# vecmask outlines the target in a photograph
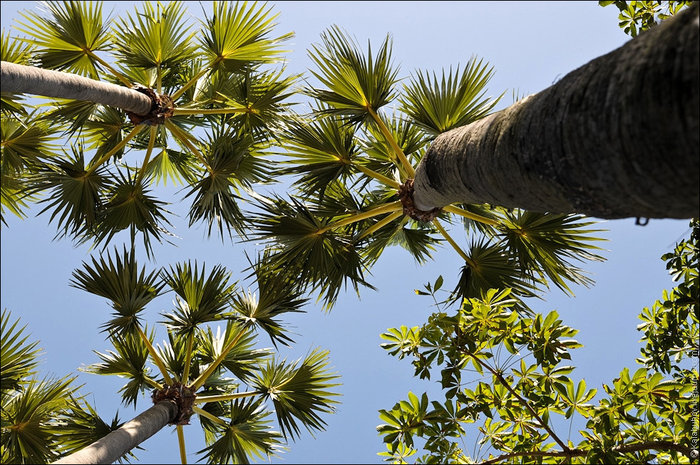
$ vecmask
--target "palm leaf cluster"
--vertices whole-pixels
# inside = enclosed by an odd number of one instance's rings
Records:
[[[10,311],[4,309],[1,316],[0,379],[0,397],[2,428],[0,439],[0,460],[4,463],[48,463],[83,448],[121,426],[118,416],[108,423],[101,419],[94,409],[78,391],[75,375],[60,377],[38,377],[37,369],[41,352],[37,341],[31,342],[25,326],[21,328],[19,319],[13,319]]]
[[[215,2],[209,14],[197,24],[188,16],[183,2],[146,3],[120,18],[106,18],[101,3],[49,2],[44,13],[26,12],[15,27],[22,35],[15,37],[3,31],[1,60],[78,74],[132,88],[148,88],[173,100],[173,114],[162,121],[142,122],[117,109],[90,102],[54,99],[36,104],[23,96],[2,93],[2,210],[21,216],[29,202],[40,201],[51,220],[57,224],[59,236],[67,236],[76,241],[106,245],[122,230],[132,239],[141,234],[145,248],[150,254],[153,240],[161,241],[169,237],[170,217],[166,201],[159,199],[155,184],[170,182],[184,186],[191,224],[202,222],[221,236],[244,233],[247,218],[240,205],[253,185],[274,180],[272,165],[264,158],[276,141],[274,136],[284,124],[291,89],[297,77],[287,75],[280,63],[283,42],[292,35],[274,33],[276,15],[268,7],[243,3]],[[60,135],[72,138],[67,150],[58,150],[53,141]],[[26,108],[37,109],[28,115]]]
[[[192,413],[198,416],[205,435],[206,447],[199,452],[208,463],[246,463],[255,458],[267,458],[280,452],[288,439],[297,439],[302,428],[311,432],[323,430],[326,424],[323,415],[333,412],[337,376],[328,370],[328,352],[316,349],[303,358],[292,362],[281,359],[270,349],[258,347],[260,334],[267,335],[274,344],[290,345],[293,341],[280,320],[287,313],[301,312],[306,300],[296,282],[268,272],[259,260],[251,265],[257,280],[257,292],[242,288],[220,264],[210,269],[192,261],[149,272],[136,263],[134,251],[125,249],[121,252],[107,253],[106,257],[94,258],[73,273],[72,285],[107,300],[113,309],[112,318],[103,326],[111,345],[111,349],[96,354],[100,361],[85,368],[87,372],[103,375],[117,375],[127,380],[120,392],[122,403],[135,405],[142,394],[154,390],[159,392],[170,386],[184,386],[197,395]],[[155,327],[145,326],[144,315],[147,305],[166,292],[174,293],[173,308],[161,315],[168,339],[159,344],[154,343]],[[178,423],[181,452],[184,456],[183,424]],[[279,429],[274,429],[273,412]]]
[[[401,245],[419,262],[428,261],[438,245],[448,243],[465,261],[449,300],[477,297],[490,288],[512,288],[516,299],[535,296],[538,289],[552,284],[571,294],[571,284],[588,285],[591,281],[575,263],[585,260],[599,260],[592,223],[577,215],[558,215],[510,210],[486,205],[449,205],[429,219],[414,216],[401,201],[400,189],[414,177],[415,167],[436,135],[486,116],[500,100],[486,97],[486,86],[495,71],[483,60],[472,57],[463,68],[451,68],[440,75],[419,70],[402,82],[391,56],[391,41],[388,36],[376,52],[369,43],[364,51],[354,39],[336,26],[324,32],[319,43],[308,52],[315,67],[310,73],[316,78],[303,89],[311,99],[308,113],[295,115],[284,132],[285,173],[296,177],[288,199],[274,196],[258,200],[254,238],[265,241],[270,248],[269,267],[295,273],[330,309],[342,287],[371,286],[366,275],[387,246]],[[454,231],[468,239],[468,245],[460,245],[460,237],[451,237]]]

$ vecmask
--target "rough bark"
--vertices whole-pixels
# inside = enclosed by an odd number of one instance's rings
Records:
[[[552,86],[472,124],[449,131],[436,138],[417,168],[414,184],[414,202],[423,211],[457,202],[477,204],[485,203],[540,212],[579,213],[601,218],[643,217],[648,218],[688,218],[700,216],[700,179],[698,37],[698,2],[674,17],[631,40],[621,47],[573,71]]]
[[[53,463],[56,464],[111,464],[135,447],[139,445],[156,433],[175,418],[178,412],[178,406],[172,401],[168,400],[159,402],[133,419],[123,425],[118,429],[90,445]]]
[[[53,97],[95,102],[103,105],[115,107],[140,115],[145,115],[149,113],[153,103],[150,97],[133,89],[109,83],[99,81],[72,74],[28,66],[2,61],[0,65],[1,71],[1,92],[24,93]]]

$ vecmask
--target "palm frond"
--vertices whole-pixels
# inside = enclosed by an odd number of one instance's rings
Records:
[[[326,424],[320,415],[334,412],[333,404],[337,403],[332,397],[339,395],[331,390],[340,384],[335,382],[340,377],[328,371],[328,351],[315,350],[303,359],[288,363],[284,360],[278,362],[273,359],[267,363],[254,382],[256,389],[262,392],[265,397],[272,400],[280,427],[285,438],[295,439],[299,434],[301,425],[311,432],[323,430]]]
[[[21,22],[17,29],[31,36],[26,41],[38,48],[36,58],[42,68],[62,70],[98,79],[101,66],[94,57],[94,52],[108,50],[112,39],[107,26],[102,18],[102,4],[98,2],[44,2],[50,17],[43,17],[34,12],[21,13],[26,22]]]
[[[42,350],[36,348],[39,341],[27,342],[29,335],[23,334],[27,326],[17,327],[20,320],[16,320],[10,324],[11,312],[4,308],[1,313],[0,346],[0,390],[4,396],[8,390],[18,390],[22,382],[33,374],[38,362],[37,358]]]
[[[256,278],[258,292],[257,295],[249,291],[235,293],[232,299],[232,305],[244,325],[261,329],[266,332],[275,346],[278,342],[287,346],[294,341],[286,333],[285,326],[276,318],[286,313],[298,313],[303,312],[302,307],[308,300],[304,295],[300,285],[293,277],[287,274],[282,270],[272,270],[267,268],[267,261],[270,255],[269,251],[265,251],[251,267]]]
[[[45,120],[54,122],[61,126],[64,130],[66,135],[72,136],[80,132],[87,123],[102,106],[94,102],[56,98],[43,105],[50,108],[44,115]]]
[[[250,64],[275,62],[283,51],[279,47],[282,42],[292,37],[291,33],[273,38],[270,37],[278,15],[270,15],[271,7],[266,10],[262,7],[256,9],[256,4],[250,6],[246,3],[215,2],[212,18],[207,17],[203,23],[201,41],[210,64],[215,69],[224,69],[229,72],[236,72]]]
[[[377,260],[387,246],[398,245],[406,249],[417,262],[422,264],[431,258],[431,252],[435,250],[435,246],[440,240],[436,237],[432,236],[434,230],[429,223],[425,224],[414,221],[405,216],[401,216],[375,232],[367,238],[367,244],[364,248],[363,253],[367,255],[372,263]]]
[[[367,54],[363,55],[355,41],[335,25],[321,34],[322,44],[312,45],[312,49],[309,53],[311,59],[319,70],[310,72],[327,88],[323,89],[311,87],[306,89],[306,93],[329,107],[320,112],[342,116],[354,122],[360,122],[370,118],[370,109],[375,112],[393,99],[395,95],[393,87],[397,80],[398,67],[394,69],[391,58],[391,38],[387,36],[376,55],[372,54],[371,46],[368,42]]]
[[[119,389],[124,405],[133,404],[134,407],[139,395],[153,387],[148,381],[152,379],[149,375],[150,369],[147,364],[149,354],[147,346],[139,335],[134,333],[127,333],[123,335],[115,335],[109,338],[115,350],[108,350],[104,353],[94,351],[101,361],[81,368],[81,371],[101,375],[117,375],[128,379],[127,383]],[[152,341],[153,337],[153,330],[148,338]]]
[[[359,154],[359,148],[355,138],[355,129],[353,125],[349,125],[338,118],[332,117],[325,118],[300,118],[290,121],[285,136],[284,151],[282,155],[292,158],[287,163],[290,167],[284,169],[283,174],[301,175],[299,179],[294,185],[304,193],[322,197],[327,187],[335,181],[345,182],[355,171],[352,166]]]
[[[158,270],[146,274],[145,266],[139,271],[134,252],[127,252],[125,245],[121,257],[115,249],[115,260],[107,252],[107,262],[102,256],[98,260],[92,256],[92,266],[83,261],[82,269],[77,269],[73,273],[70,285],[110,300],[115,313],[115,317],[103,325],[104,330],[112,334],[116,333],[129,334],[134,333],[139,323],[139,314],[149,302],[159,295],[164,284],[158,278]]]
[[[47,120],[32,115],[21,120],[11,117],[3,117],[0,123],[0,140],[2,144],[1,157],[2,172],[6,174],[18,173],[27,169],[38,166],[41,162],[54,157],[53,152],[58,146],[53,142],[58,139],[53,133],[53,128]]]
[[[127,122],[125,113],[117,108],[98,106],[92,110],[89,116],[85,121],[81,121],[81,128],[83,132],[85,144],[88,150],[96,150],[92,159],[97,160],[107,153],[120,143],[128,132],[133,128],[131,124]],[[113,159],[116,160],[121,159],[125,152],[125,148],[114,152]]]
[[[236,284],[229,282],[231,274],[221,265],[215,265],[207,277],[206,272],[206,265],[202,266],[201,273],[196,260],[193,266],[191,262],[179,263],[169,269],[162,272],[162,279],[176,294],[178,298],[176,302],[177,308],[171,313],[162,314],[165,318],[165,324],[180,334],[191,333],[197,325],[221,319],[221,315],[227,307]]]
[[[268,265],[274,270],[287,270],[292,276],[296,274],[300,280],[319,292],[327,309],[331,308],[341,288],[349,282],[353,285],[355,292],[359,292],[358,285],[373,287],[363,279],[367,264],[352,243],[350,232],[355,230],[354,225],[341,231],[336,229],[319,232],[332,222],[332,218],[321,219],[304,204],[295,198],[289,203],[280,198],[266,199],[259,197],[259,204],[262,211],[253,221],[256,226],[256,238],[273,243],[273,253],[269,255]]]
[[[187,335],[178,334],[170,328],[167,328],[168,340],[163,342],[162,346],[159,344],[156,345],[156,350],[168,372],[173,374],[181,383],[186,384],[188,381],[181,378],[185,370],[185,365],[187,358]],[[190,353],[190,363],[189,374],[196,377],[199,373],[199,367],[194,353]]]
[[[26,43],[15,37],[11,37],[9,33],[3,30],[0,39],[0,60],[7,62],[25,65],[29,65],[34,49],[32,45]],[[21,102],[21,96],[7,92],[2,92],[0,103],[0,111],[4,115],[26,116],[26,110]]]
[[[106,170],[102,167],[90,171],[86,170],[84,154],[82,147],[71,146],[72,155],[65,153],[65,158],[45,163],[35,176],[30,177],[31,183],[28,190],[29,194],[45,193],[46,197],[39,201],[47,205],[39,212],[39,215],[51,211],[50,222],[58,217],[58,236],[70,235],[79,241],[92,232],[96,225],[105,201],[104,197],[105,193],[112,185],[112,180],[106,176]]]
[[[76,377],[67,377],[59,379],[46,378],[42,380],[32,379],[18,392],[2,398],[3,403],[1,412],[3,429],[3,433],[0,437],[0,449],[3,453],[3,461],[10,463],[24,463],[31,464],[52,462],[58,458],[58,448],[59,438],[55,433],[56,429],[52,425],[56,418],[67,405],[77,388],[73,386]]]
[[[115,24],[112,29],[115,39],[115,53],[120,63],[126,68],[140,68],[145,70],[162,68],[169,69],[180,67],[184,61],[190,60],[195,52],[195,47],[191,41],[195,33],[189,33],[190,26],[186,23],[185,16],[186,10],[181,2],[171,2],[164,4],[143,3],[142,9],[136,8],[134,14],[127,13],[126,17],[120,18]]]
[[[434,72],[431,78],[429,72],[417,71],[408,84],[404,86],[404,91],[400,99],[402,111],[416,124],[422,128],[430,135],[434,137],[451,129],[469,124],[487,115],[499,101],[503,94],[494,100],[485,97],[486,86],[493,75],[493,67],[475,58],[471,58],[461,73],[458,65],[454,73],[451,66],[447,75],[443,69],[440,80]]]
[[[158,185],[162,180],[163,185],[167,185],[167,180],[170,179],[174,185],[194,182],[194,176],[196,164],[196,158],[187,152],[164,148],[154,157],[148,162],[146,174]]]
[[[512,289],[513,298],[535,297],[537,289],[535,280],[521,269],[518,262],[509,254],[507,248],[501,243],[482,238],[472,241],[467,252],[470,261],[462,267],[458,283],[452,293],[450,300],[461,300],[465,298],[480,298],[490,289]],[[524,306],[519,306],[518,309],[524,309]]]
[[[517,210],[512,212],[506,211],[501,223],[501,235],[506,242],[508,250],[519,262],[522,269],[533,275],[548,279],[565,292],[573,294],[566,281],[587,286],[594,282],[580,269],[573,264],[571,260],[580,261],[589,260],[602,261],[603,257],[593,252],[602,249],[594,245],[594,242],[605,240],[592,235],[603,230],[587,228],[595,223],[580,215],[540,213]]]
[[[198,334],[197,345],[199,352],[198,359],[202,365],[210,364],[221,355],[225,347],[235,341],[231,349],[222,361],[220,366],[231,373],[238,379],[245,382],[252,378],[259,369],[259,365],[269,357],[271,352],[269,349],[255,349],[256,336],[252,329],[234,320],[229,320],[223,333],[220,326],[217,326],[215,334],[210,327],[205,331]],[[212,376],[204,384],[204,389],[212,387]],[[233,383],[229,382],[229,386]]]
[[[409,175],[401,170],[401,166],[397,161],[395,153],[385,140],[379,129],[374,125],[369,125],[367,129],[368,137],[362,142],[363,150],[366,155],[363,159],[364,165],[373,170],[392,178],[399,178],[403,182]],[[418,126],[407,120],[393,114],[388,126],[392,136],[407,158],[416,165],[427,149],[429,138]],[[397,176],[400,172],[401,176]]]
[[[260,399],[237,399],[230,403],[229,420],[224,423],[215,422],[200,416],[204,426],[210,432],[207,447],[199,451],[198,454],[203,454],[208,463],[250,463],[251,458],[257,458],[267,460],[272,456],[276,455],[282,444],[282,437],[279,433],[271,429],[271,421],[267,418],[272,413],[265,409],[264,404]]]

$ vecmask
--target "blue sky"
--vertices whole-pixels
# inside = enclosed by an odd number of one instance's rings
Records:
[[[364,45],[368,39],[377,46],[388,33],[393,37],[393,58],[400,67],[399,77],[408,77],[414,69],[434,70],[465,63],[473,54],[493,64],[496,72],[488,87],[492,97],[506,91],[499,108],[512,104],[511,91],[524,95],[542,90],[573,69],[620,46],[629,39],[618,27],[615,7],[600,8],[596,2],[283,2],[270,4],[279,15],[278,33],[296,32],[288,47],[288,73],[303,72],[312,65],[305,52],[325,28],[337,24],[352,34]],[[418,266],[402,249],[390,248],[372,270],[371,281],[379,290],[362,289],[360,298],[351,291],[343,292],[331,313],[322,313],[320,306],[308,305],[306,313],[285,318],[297,331],[296,344],[284,354],[298,359],[316,347],[329,349],[333,368],[342,376],[340,404],[335,415],[327,416],[328,430],[313,437],[306,434],[272,463],[377,463],[383,447],[374,427],[380,423],[377,411],[405,398],[408,391],[439,393],[436,383],[416,380],[408,360],[400,362],[384,353],[379,335],[390,327],[421,325],[431,312],[430,298],[416,296],[413,290],[442,274],[450,288],[462,263],[451,249],[442,247],[427,266]],[[672,285],[660,256],[689,231],[687,220],[653,220],[643,228],[630,219],[603,222],[607,262],[584,264],[597,283],[592,289],[578,288],[574,299],[555,291],[531,306],[542,313],[556,308],[566,324],[581,330],[576,338],[586,346],[573,353],[574,378],[585,378],[590,388],[609,382],[625,367],[634,368],[638,349],[637,314]],[[42,371],[60,376],[97,360],[92,350],[104,351],[109,348],[98,328],[108,318],[109,306],[101,299],[68,286],[72,271],[92,255],[88,247],[74,247],[67,239],[54,241],[55,227],[35,208],[24,222],[8,215],[9,227],[2,227],[1,306],[20,318],[44,349]],[[252,246],[207,237],[204,226],[189,228],[177,195],[171,210],[182,216],[174,222],[177,246],[166,244],[155,246],[155,260],[148,267],[163,266],[190,259],[212,266],[221,263],[242,281],[247,264],[243,252]],[[150,405],[145,398],[135,410],[119,405],[117,393],[123,380],[79,373],[80,380],[101,415],[110,419],[118,408],[121,417],[127,420]],[[158,433],[136,454],[143,463],[180,463],[174,429]],[[19,10],[36,7],[34,2],[2,2],[2,29],[8,31]],[[197,421],[186,429],[188,460],[195,462],[195,452],[204,446]],[[159,321],[159,312],[170,309],[170,295],[147,309],[148,322]],[[131,2],[106,2],[105,12],[115,7],[115,14],[128,8]],[[191,15],[201,17],[200,3],[188,2]],[[469,453],[475,438],[466,438]]]

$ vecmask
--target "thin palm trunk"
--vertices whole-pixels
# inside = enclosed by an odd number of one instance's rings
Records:
[[[414,201],[417,207],[426,211],[455,202],[479,204],[484,203],[551,213],[581,213],[601,218],[641,217],[650,218],[689,218],[698,216],[700,207],[699,142],[698,4],[694,3],[681,13],[635,38],[619,48],[575,70],[547,89],[472,124],[449,131],[437,137],[417,168],[414,184]]]
[[[56,464],[111,464],[135,447],[139,445],[156,433],[174,419],[178,412],[178,408],[173,401],[161,401],[109,434],[88,446],[53,463]]]
[[[143,93],[126,87],[91,79],[73,74],[33,67],[2,61],[0,65],[1,71],[1,84],[2,92],[25,93],[50,97],[62,98],[93,102],[122,109],[140,115],[145,115],[150,112],[152,104],[151,98]]]

